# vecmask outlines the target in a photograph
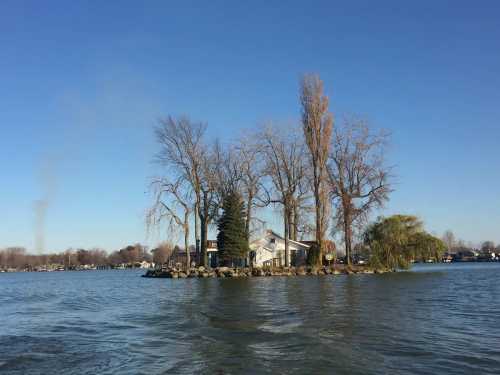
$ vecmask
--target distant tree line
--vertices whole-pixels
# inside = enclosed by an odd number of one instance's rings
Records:
[[[96,248],[87,250],[85,249],[69,249],[63,252],[48,254],[29,254],[24,247],[9,247],[4,249],[0,249],[0,268],[5,269],[9,268],[18,269],[22,269],[28,267],[34,267],[55,264],[67,267],[74,267],[84,265],[107,266],[114,266],[122,264],[131,264],[145,260],[150,262],[154,256],[143,246],[139,244],[134,244],[108,254],[105,250]]]

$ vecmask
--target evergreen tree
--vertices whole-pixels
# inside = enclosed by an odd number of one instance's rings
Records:
[[[224,197],[222,208],[223,212],[218,221],[218,230],[217,243],[220,262],[221,261],[226,264],[231,264],[236,260],[244,258],[247,254],[249,250],[248,239],[246,235],[245,222],[245,209],[243,201],[239,193],[235,192],[231,192]]]

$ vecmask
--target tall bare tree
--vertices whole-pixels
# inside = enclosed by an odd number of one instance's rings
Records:
[[[264,169],[262,161],[262,144],[254,137],[249,136],[239,139],[236,148],[239,155],[239,162],[242,174],[241,179],[241,187],[243,195],[246,201],[246,211],[245,230],[248,240],[251,234],[251,226],[254,219],[254,209],[258,208],[262,206],[259,202],[261,202],[260,195],[263,190],[262,182],[264,175]]]
[[[305,167],[304,163],[305,153],[305,148],[299,137],[293,130],[287,134],[282,131],[268,127],[261,135],[263,146],[263,153],[265,160],[265,170],[272,183],[273,191],[269,193],[268,202],[281,205],[283,211],[285,250],[285,267],[290,265],[289,241],[290,235],[290,223],[292,219],[293,208],[296,201],[296,195],[305,176]]]
[[[328,174],[332,197],[337,211],[336,220],[337,226],[343,230],[347,260],[350,264],[353,233],[353,223],[360,223],[366,219],[368,214],[373,208],[380,207],[387,201],[390,190],[389,181],[389,170],[384,163],[384,154],[387,135],[383,133],[373,135],[366,124],[362,121],[346,121],[342,127],[336,127],[332,141],[332,149],[328,166]]]
[[[226,194],[234,192],[240,192],[242,183],[243,173],[240,155],[237,149],[232,145],[224,147],[219,140],[216,140],[212,149],[211,162],[213,165],[213,171],[216,175],[211,178],[214,179],[213,186],[217,191],[219,207]]]
[[[155,225],[165,220],[169,223],[169,227],[173,230],[177,227],[182,229],[184,237],[184,246],[186,253],[186,267],[188,270],[191,264],[189,245],[190,228],[189,221],[193,208],[190,188],[185,186],[187,182],[181,178],[177,178],[175,182],[171,183],[166,178],[158,178],[153,181],[151,186],[154,196],[154,203],[148,212],[147,217],[147,221],[149,225]]]
[[[208,255],[207,251],[208,239],[208,230],[209,226],[218,215],[218,209],[220,205],[219,194],[218,170],[219,166],[219,155],[217,150],[218,148],[217,143],[211,151],[205,149],[200,158],[201,164],[201,180],[200,187],[201,195],[198,213],[200,220],[201,242],[201,262],[204,266],[208,266]]]
[[[445,244],[447,248],[448,253],[451,253],[455,247],[457,242],[453,233],[451,230],[447,230],[443,235],[442,239]]]
[[[333,125],[333,117],[328,111],[329,99],[323,92],[323,83],[317,75],[310,74],[304,76],[301,82],[300,94],[300,98],[302,109],[302,126],[305,139],[309,152],[308,153],[311,171],[311,185],[314,196],[315,204],[316,241],[319,249],[319,253],[318,262],[322,264],[324,251],[323,240],[327,228],[328,200],[325,184],[327,176],[326,166],[328,156]]]
[[[170,116],[161,120],[159,124],[155,129],[155,133],[157,140],[161,147],[157,157],[157,161],[168,168],[170,174],[177,178],[181,178],[187,182],[194,193],[193,200],[193,205],[195,213],[195,230],[196,252],[199,253],[200,249],[200,224],[201,218],[205,216],[202,212],[202,203],[204,195],[203,190],[203,174],[206,169],[204,165],[206,153],[205,147],[203,139],[206,129],[206,124],[198,122],[193,122],[188,118],[184,116],[177,118]]]

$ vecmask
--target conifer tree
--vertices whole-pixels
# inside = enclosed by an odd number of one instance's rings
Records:
[[[223,212],[218,222],[218,228],[219,232],[217,238],[217,243],[220,262],[221,261],[226,264],[232,264],[235,260],[239,260],[245,257],[249,251],[248,240],[245,227],[245,207],[241,195],[236,192],[231,192],[224,197],[222,208]]]

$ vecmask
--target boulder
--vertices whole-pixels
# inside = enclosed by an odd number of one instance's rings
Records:
[[[252,276],[257,276],[255,277],[264,276],[264,271],[260,268],[253,268],[252,271]]]
[[[307,275],[307,272],[305,268],[303,267],[299,267],[296,271],[296,275],[300,276],[304,276]]]
[[[186,278],[189,276],[184,272],[179,272],[178,277],[181,278]]]
[[[312,267],[308,269],[308,274],[311,275],[318,275],[318,269],[316,267]]]

